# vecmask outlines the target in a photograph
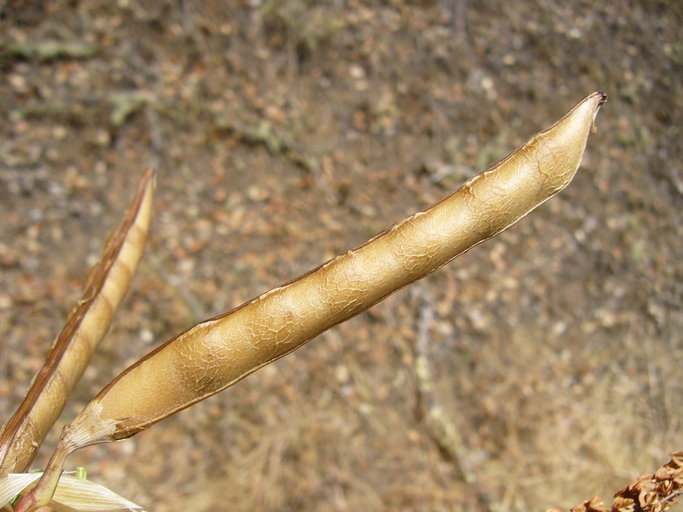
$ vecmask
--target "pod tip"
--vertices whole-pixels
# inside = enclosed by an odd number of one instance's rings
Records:
[[[604,104],[607,100],[608,99],[608,95],[602,91],[599,90],[594,93],[600,96],[600,100],[598,104],[598,108],[599,107]]]

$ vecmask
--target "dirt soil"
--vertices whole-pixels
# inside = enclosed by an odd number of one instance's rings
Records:
[[[596,494],[606,499],[632,479],[667,462],[669,452],[683,449],[683,257],[683,74],[682,5],[679,1],[467,1],[146,0],[2,0],[0,27],[0,420],[16,409],[112,228],[118,223],[146,166],[159,168],[155,218],[145,257],[113,326],[34,464],[44,466],[60,430],[108,380],[155,346],[203,319],[220,313],[360,243],[400,219],[434,202],[556,120],[587,94],[599,88],[608,94],[578,176],[569,188],[512,229],[248,379],[124,442],[82,449],[68,463],[87,467],[90,477],[153,511],[543,511],[550,507],[568,508]],[[440,445],[420,396],[415,361],[418,342],[429,358],[435,390],[431,405],[440,407],[453,443]]]

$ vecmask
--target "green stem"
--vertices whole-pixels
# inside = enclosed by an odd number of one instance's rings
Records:
[[[42,507],[48,505],[51,501],[61,476],[65,460],[74,449],[61,441],[53,454],[42,476],[34,488],[18,502],[14,508],[14,512],[33,512]]]

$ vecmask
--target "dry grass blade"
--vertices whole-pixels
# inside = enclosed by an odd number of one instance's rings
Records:
[[[71,475],[62,474],[49,507],[57,511],[80,512],[110,512],[126,510],[135,511],[143,508],[115,493],[109,489],[86,479]],[[9,503],[14,497],[23,492],[27,492],[43,473],[31,473],[10,474],[0,480],[0,506],[0,510],[5,510],[5,506],[10,507]]]
[[[74,306],[63,329],[52,345],[44,365],[34,379],[28,393],[16,412],[5,425],[0,436],[0,477],[10,473],[23,472],[29,466],[45,436],[60,414],[73,387],[84,371],[96,346],[109,329],[114,314],[127,290],[135,269],[142,255],[151,220],[155,172],[152,168],[145,173],[132,203],[121,224],[107,242],[101,258],[89,274],[81,300]]]
[[[80,512],[108,512],[126,510],[130,511],[141,510],[140,506],[122,497],[105,487],[88,480],[66,475],[62,475],[60,482],[55,492],[51,506],[57,509],[63,509]]]

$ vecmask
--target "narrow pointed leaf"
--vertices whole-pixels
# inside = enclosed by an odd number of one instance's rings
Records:
[[[85,480],[74,476],[64,475],[61,477],[53,498],[53,502],[58,505],[65,506],[73,510],[81,512],[107,512],[123,510],[141,510],[142,507],[122,497],[104,486],[95,483],[89,480]]]

